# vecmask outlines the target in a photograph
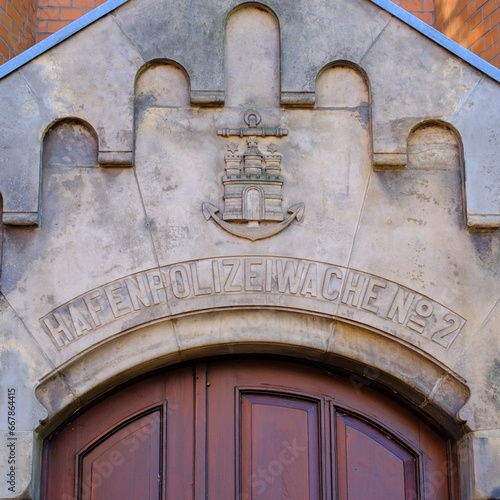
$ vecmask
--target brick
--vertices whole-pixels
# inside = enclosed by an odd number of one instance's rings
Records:
[[[423,0],[404,0],[401,5],[406,9],[409,10],[422,11],[423,7]]]
[[[72,0],[72,6],[76,8],[84,8],[89,10],[93,9],[96,5],[96,4],[95,0]]]
[[[483,14],[484,18],[486,18],[492,14],[498,6],[496,2],[496,0],[489,0],[483,7]]]
[[[85,10],[73,8],[61,8],[60,11],[60,20],[74,21],[75,20],[82,16],[85,12]]]
[[[52,34],[56,32],[69,24],[69,21],[51,20],[50,19],[47,23],[47,32]]]
[[[479,55],[485,59],[485,60],[490,62],[496,58],[500,56],[500,44],[498,45],[489,47],[482,51]]]
[[[492,27],[498,25],[500,25],[500,8],[499,8],[493,12],[490,17]]]
[[[23,22],[22,18],[20,14],[15,8],[12,4],[8,4],[7,7],[7,13],[11,18],[13,22],[14,23],[19,27],[23,27]]]
[[[11,47],[14,45],[14,38],[12,34],[11,30],[7,30],[4,25],[0,25],[0,39],[3,39],[5,43]]]
[[[435,9],[433,0],[424,0],[423,5],[423,10],[429,12],[434,12]]]
[[[37,34],[36,43],[38,43],[45,39],[49,36],[50,36],[50,33],[39,33]]]
[[[59,19],[60,13],[60,9],[55,7],[46,7],[48,8],[39,9],[37,15],[37,19],[42,20],[55,20]]]
[[[6,27],[9,23],[9,26],[12,22],[12,20],[4,9],[0,8],[0,23],[4,24]]]
[[[486,45],[489,46],[494,44],[500,40],[500,27],[496,27],[492,29],[485,35],[486,43]]]
[[[451,36],[456,40],[460,42],[460,43],[464,42],[465,43],[467,36],[470,32],[469,28],[467,24],[462,24],[460,27],[453,36],[452,35],[447,33],[448,36]]]
[[[476,12],[470,19],[470,29],[472,30],[476,28],[482,21],[482,13],[480,12]]]
[[[9,58],[10,54],[10,49],[8,45],[2,40],[0,38],[0,53],[6,60]]]
[[[38,21],[37,26],[37,36],[38,34],[39,33],[47,33],[48,31],[47,25],[47,21]]]
[[[71,7],[72,3],[72,1],[70,0],[48,0],[51,7]]]
[[[477,36],[484,37],[485,34],[490,31],[491,27],[490,26],[490,21],[491,20],[487,19],[483,21],[473,30],[473,33],[477,35]]]
[[[467,14],[468,17],[470,17],[474,15],[475,11],[475,4],[473,1],[465,2],[462,1],[462,3],[465,3],[465,10]]]
[[[493,65],[499,68],[500,68],[500,55],[498,55],[489,61],[492,65]]]
[[[459,24],[457,19],[453,19],[449,24],[448,28],[449,32],[453,33],[453,34],[457,32],[459,27]]]
[[[19,53],[23,52],[27,49],[32,45],[26,38],[23,38],[18,45],[18,49]]]
[[[484,38],[479,38],[476,42],[470,45],[470,50],[476,54],[477,55],[478,55],[485,51],[485,43]]]
[[[0,10],[0,23],[4,25],[7,29],[11,29],[12,24],[12,20],[6,11]]]
[[[419,12],[416,11],[412,12],[412,14],[421,20],[431,25],[433,24],[433,17],[432,13],[417,11]]]
[[[24,9],[29,12],[34,11],[35,5],[34,7],[34,2],[31,0],[21,0],[21,3]]]

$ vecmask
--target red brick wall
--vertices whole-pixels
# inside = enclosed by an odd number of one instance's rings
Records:
[[[454,40],[492,64],[500,68],[500,0],[392,0],[399,5]]]
[[[0,64],[8,60],[22,52],[31,46],[35,43],[36,7],[36,0],[0,0]]]
[[[500,68],[500,0],[436,0],[435,15],[435,27],[476,54]]]
[[[36,41],[38,42],[57,31],[71,22],[77,19],[94,8],[102,4],[106,0],[38,0],[37,25],[37,30]]]

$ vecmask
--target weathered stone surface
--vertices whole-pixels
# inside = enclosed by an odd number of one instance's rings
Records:
[[[44,214],[43,229],[38,232],[14,229],[6,233],[3,252],[4,270],[2,274],[2,288],[9,301],[32,332],[38,336],[38,340],[48,353],[58,359],[55,341],[49,337],[41,327],[39,319],[56,306],[109,281],[128,275],[135,269],[154,268],[156,264],[155,254],[149,235],[149,226],[133,172],[129,170],[104,170],[97,168],[47,167],[43,170],[42,210]],[[23,266],[18,265],[21,253],[26,260]],[[81,329],[89,326],[80,318]],[[83,338],[78,349],[82,348],[87,341]],[[96,200],[106,200],[103,205]]]
[[[42,163],[45,167],[66,166],[72,166],[77,165],[83,167],[98,166],[98,149],[97,138],[93,130],[84,123],[73,120],[66,120],[57,123],[48,131],[44,139]]]
[[[0,295],[0,330],[1,334],[0,355],[0,441],[3,452],[0,462],[0,473],[2,477],[0,484],[0,498],[29,498],[32,479],[33,450],[35,437],[33,430],[38,426],[40,420],[46,418],[47,412],[35,396],[35,388],[42,375],[51,371],[53,367],[35,340],[27,330],[4,297]]]
[[[492,306],[491,310],[487,312],[485,320],[478,327],[476,331],[469,335],[462,351],[453,368],[459,371],[468,379],[471,390],[471,397],[460,413],[461,418],[467,421],[468,425],[474,430],[483,429],[495,429],[500,428],[500,358],[498,344],[498,323],[500,316],[500,308],[498,302]],[[477,370],[479,365],[481,369]]]
[[[465,182],[467,205],[467,225],[473,229],[490,228],[500,227],[500,181],[498,149],[500,142],[500,132],[496,124],[500,113],[500,100],[498,96],[498,83],[492,81],[484,76],[456,113],[452,122],[457,128],[462,136],[464,150],[465,170]]]
[[[239,126],[242,122],[242,110],[206,111],[160,108],[150,108],[138,121],[138,148],[136,154],[137,173],[150,219],[154,222],[154,236],[159,238],[157,249],[161,264],[199,257],[199,251],[216,253],[223,243],[226,255],[239,255],[244,242],[222,231],[210,221],[205,220],[201,211],[201,204],[206,201],[222,208],[222,177],[224,173],[224,157],[228,142],[237,140],[216,137],[216,129],[230,126]],[[283,155],[283,208],[303,201],[306,213],[303,223],[295,223],[277,237],[252,244],[252,254],[268,253],[279,255],[289,255],[289,237],[311,243],[310,257],[343,265],[347,258],[356,220],[370,167],[367,149],[359,148],[360,143],[368,144],[368,134],[364,120],[357,110],[306,113],[299,111],[290,111],[283,114],[267,110],[261,112],[265,124],[283,126],[289,130],[288,136],[277,140],[271,139],[263,143],[276,142]],[[300,188],[299,176],[306,168],[312,179],[322,179],[326,189],[319,198],[313,190],[305,194]],[[176,165],[186,160],[191,165],[204,165],[199,169],[177,170]],[[349,144],[347,137],[354,135],[359,138],[355,144]],[[194,242],[187,254],[184,244],[187,240]],[[240,140],[239,148],[244,151],[245,143]],[[172,123],[183,124],[175,130]],[[186,206],[186,196],[190,196],[191,202]],[[201,142],[205,146],[202,151],[198,146]],[[336,238],[329,238],[335,232]]]
[[[137,49],[122,32],[112,16],[108,16],[91,26],[84,32],[80,32],[52,50],[40,56],[21,70],[24,77],[32,89],[42,100],[53,119],[71,117],[81,118],[89,123],[97,132],[99,140],[99,149],[103,151],[132,151],[132,127],[134,83],[137,72],[144,62]],[[102,113],[102,109],[107,109],[107,113]]]
[[[278,21],[273,14],[263,11],[256,11],[252,9],[240,9],[231,14],[227,21],[225,41],[225,57],[224,61],[225,79],[225,106],[278,106],[280,101],[280,35]]]
[[[216,0],[198,0],[188,3],[177,0],[172,3],[148,1],[140,4],[129,2],[116,12],[116,20],[123,32],[139,51],[145,61],[165,58],[175,61],[183,66],[190,76],[192,90],[202,90],[221,91],[224,87],[223,47],[226,15],[240,2],[236,0],[225,2],[222,9]],[[186,51],[186,46],[202,47],[203,50]],[[143,12],[149,13],[146,17]]]
[[[448,352],[448,362],[452,362],[460,352],[459,344],[466,345],[481,328],[482,322],[496,302],[500,292],[497,281],[498,266],[491,261],[489,272],[485,272],[483,257],[475,243],[476,236],[466,233],[465,227],[460,166],[457,162],[454,167],[445,169],[439,165],[442,149],[430,144],[425,153],[436,162],[433,169],[422,154],[410,155],[408,170],[395,172],[375,172],[372,176],[354,245],[351,261],[353,267],[370,270],[376,275],[384,276],[413,289],[417,289],[441,303],[454,304],[454,309],[468,319],[467,324],[457,341],[456,349]],[[464,287],[478,300],[471,301],[463,292]],[[415,145],[411,145],[411,151],[415,151]],[[472,278],[479,275],[481,280]]]
[[[397,153],[405,152],[407,138],[412,128],[425,119],[435,119],[453,116],[460,108],[481,78],[480,74],[424,37],[415,37],[412,29],[394,18],[364,56],[360,64],[368,75],[371,85],[373,104],[374,152]],[[400,61],[396,68],[391,62],[396,60]]]
[[[500,497],[500,480],[498,474],[498,470],[500,470],[500,431],[496,430],[486,430],[474,433],[473,438],[473,444],[475,467],[476,472],[475,480],[474,499],[483,500]]]
[[[40,143],[45,127],[51,120],[51,116],[25,79],[20,73],[17,72],[2,80],[2,99],[0,105],[0,125],[2,132],[2,144],[0,158],[1,177],[0,184],[0,189],[3,199],[3,217],[18,217],[22,214],[36,214],[38,218],[40,159]]]
[[[317,75],[322,68],[334,61],[350,61],[358,64],[391,19],[388,13],[363,0],[347,2],[295,2],[285,9],[280,1],[273,2],[282,25],[282,88],[284,92],[314,91]],[[352,35],[357,32],[360,36]]]

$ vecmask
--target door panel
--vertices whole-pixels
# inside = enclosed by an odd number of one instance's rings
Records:
[[[101,441],[89,449],[79,454],[78,481],[82,500],[108,500],[112,498],[119,498],[123,500],[133,500],[141,498],[160,498],[160,489],[162,446],[161,430],[162,414],[161,408],[156,410],[130,422],[109,435],[104,436]]]
[[[136,469],[136,452],[143,456],[149,452],[156,457],[159,448],[161,466],[158,490],[150,490],[149,481],[143,481],[144,490],[132,497],[118,493],[105,495],[99,487],[95,492],[96,496],[91,498],[111,500],[125,498],[137,500],[157,500],[161,498],[192,499],[194,445],[192,428],[189,423],[193,421],[193,367],[176,370],[176,376],[168,377],[163,374],[132,384],[101,401],[71,421],[44,444],[44,469],[42,477],[41,498],[47,500],[82,500],[89,497],[89,465],[97,455],[90,454],[96,444],[100,451],[110,447],[108,459],[112,466],[114,462],[124,462],[113,468],[113,474],[102,484],[118,484],[125,492],[134,490],[138,484],[133,474],[125,474],[124,470]],[[111,451],[121,451],[122,455],[111,455]],[[155,435],[158,443],[153,445],[151,439]],[[95,481],[99,481],[96,468],[94,472]],[[147,442],[151,450],[143,449]],[[153,431],[151,436],[147,435],[150,429]],[[83,473],[82,461],[86,465]],[[85,453],[90,453],[88,460]]]
[[[367,500],[443,500],[452,498],[448,443],[416,414],[371,388],[319,368],[285,361],[238,359],[203,363],[165,372],[123,388],[78,416],[45,442],[42,500],[111,500],[115,498],[135,500]]]
[[[319,402],[269,394],[250,394],[242,393],[240,397],[241,411],[240,430],[241,452],[241,490],[243,499],[258,498],[264,500],[274,500],[278,498],[286,498],[292,500],[301,500],[306,499],[317,500],[321,499],[321,480],[319,455],[320,415],[321,408]]]
[[[336,452],[338,476],[338,489],[340,498],[370,498],[370,500],[415,500],[417,496],[418,455],[410,452],[392,436],[382,432],[378,429],[350,415],[336,413]]]

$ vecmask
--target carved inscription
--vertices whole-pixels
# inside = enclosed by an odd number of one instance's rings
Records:
[[[320,262],[281,257],[259,256],[225,257],[178,263],[128,276],[88,292],[55,309],[40,319],[41,325],[57,347],[61,349],[79,338],[125,317],[144,315],[146,311],[161,309],[159,317],[174,316],[204,310],[235,308],[278,308],[311,312],[329,317],[337,317],[406,339],[416,336],[448,349],[464,326],[465,319],[433,300],[398,284],[360,271]]]

